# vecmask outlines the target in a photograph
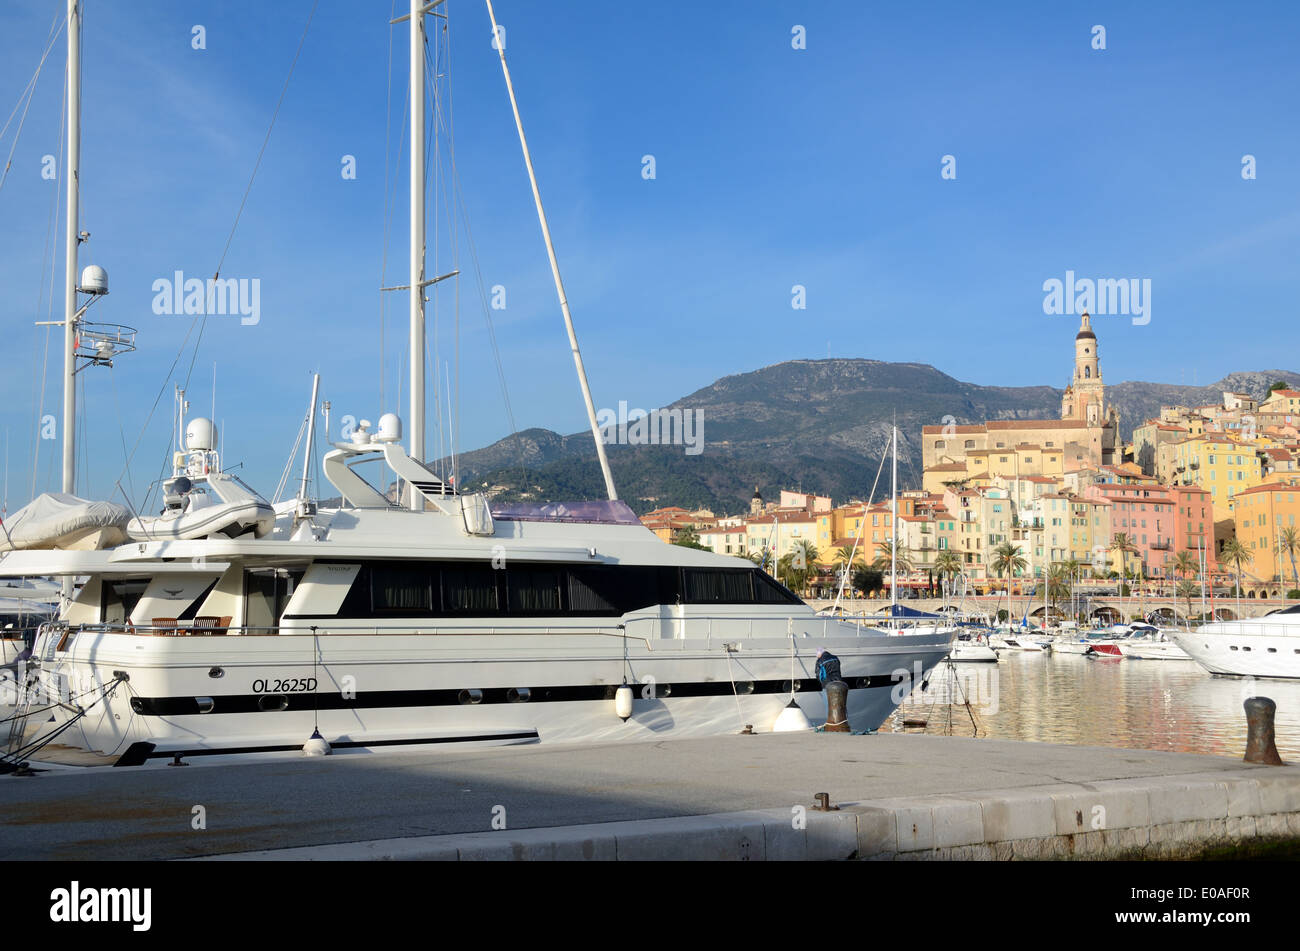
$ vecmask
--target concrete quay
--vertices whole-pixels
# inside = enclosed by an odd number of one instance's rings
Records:
[[[736,860],[883,859],[1181,858],[1250,841],[1300,841],[1300,766],[1252,766],[1235,759],[1188,754],[920,735],[771,734],[593,746],[530,746],[444,753],[349,754],[182,768],[63,768],[30,778],[0,777],[0,859],[202,858],[299,860],[400,859],[732,859]],[[837,811],[814,810],[814,795],[825,791]]]

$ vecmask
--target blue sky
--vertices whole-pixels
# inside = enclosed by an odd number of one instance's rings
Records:
[[[1077,317],[1044,315],[1042,282],[1066,276],[1150,279],[1152,322],[1097,318],[1105,379],[1209,383],[1234,370],[1300,367],[1294,344],[1300,239],[1300,66],[1290,50],[1300,13],[1292,4],[1253,4],[1247,14],[1200,4],[905,4],[713,2],[678,11],[654,4],[500,0],[496,7],[597,405],[660,406],[724,376],[795,358],[857,357],[924,362],[971,383],[1065,386]],[[261,281],[260,323],[211,318],[196,357],[186,348],[172,380],[189,380],[194,408],[211,406],[213,366],[228,463],[244,462],[252,481],[269,494],[288,456],[317,371],[337,419],[395,410],[406,350],[405,298],[391,294],[381,329],[379,284],[406,282],[406,160],[388,177],[404,122],[407,27],[389,28],[390,4],[322,0],[222,273]],[[140,328],[140,350],[111,369],[84,370],[87,496],[110,496],[128,450],[141,439],[129,474],[135,502],[162,466],[168,442],[172,366],[191,321],[152,313],[155,278],[211,275],[220,255],[312,4],[89,0],[84,37],[83,227],[93,235],[80,260],[107,268],[112,291],[91,316]],[[480,0],[450,0],[452,101],[459,179],[485,285],[504,285],[507,308],[493,314],[516,424],[576,432],[586,423],[485,11]],[[41,156],[59,153],[62,39],[44,69],[0,198],[0,300],[8,371],[0,375],[0,426],[8,438],[9,510],[30,497],[45,340],[51,260],[43,253],[56,184],[40,178]],[[457,260],[444,227],[429,270],[460,268],[459,448],[479,448],[510,430],[462,227]],[[38,60],[60,0],[12,0],[0,14],[0,108],[7,117]],[[455,363],[455,281],[438,290],[439,354]],[[35,490],[58,489],[57,442],[42,441]],[[59,415],[58,341],[49,347],[43,411]],[[807,310],[791,309],[792,285],[807,287]],[[1242,180],[1242,156],[1255,155],[1258,178]],[[357,157],[357,179],[340,175],[342,155]],[[62,258],[55,260],[56,318],[61,312]],[[206,27],[206,50],[191,49],[193,25]],[[806,27],[807,49],[791,49],[794,25]],[[956,157],[956,179],[940,177],[943,155]],[[1095,24],[1106,27],[1106,50],[1091,48]],[[385,187],[396,199],[386,240]],[[656,178],[641,177],[645,154],[655,156]]]

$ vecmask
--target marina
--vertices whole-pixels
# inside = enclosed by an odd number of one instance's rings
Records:
[[[1177,306],[1228,309],[1212,292],[1240,262],[1219,259],[1232,234],[1184,247],[1186,226],[1135,246],[1117,212],[1056,234],[1006,200],[999,149],[1028,147],[1010,127],[988,142],[978,102],[916,128],[910,78],[901,114],[874,93],[856,117],[837,69],[878,90],[851,54],[807,47],[808,27],[752,9],[722,49],[682,38],[682,67],[662,70],[663,16],[637,8],[541,9],[509,0],[399,0],[392,9],[200,5],[207,25],[104,0],[32,0],[51,25],[12,15],[35,67],[0,138],[28,179],[0,237],[0,277],[38,296],[4,399],[4,498],[0,502],[0,859],[51,863],[178,862],[177,882],[237,863],[365,861],[1190,861],[1300,855],[1300,372],[1252,367],[1286,349],[1295,328],[1267,316],[1267,343],[1233,332],[1195,351],[1153,316],[1150,277],[1084,278],[1058,264],[1104,242],[1121,264],[1213,275]],[[931,149],[963,148],[961,189],[954,154],[939,153],[941,200],[920,191],[913,155],[846,132],[902,122]],[[895,23],[894,41],[924,60],[944,31]],[[1068,56],[1051,56],[1085,102],[1109,89]],[[61,882],[63,922],[113,889]],[[1093,153],[1068,181],[1125,180]],[[768,137],[795,117],[815,131],[796,147]],[[159,158],[158,125],[193,151]],[[10,428],[31,438],[9,481]],[[1011,84],[1026,95],[1051,86],[1034,68]],[[1217,228],[1273,228],[1237,211]],[[1097,208],[1108,191],[1080,186],[1079,207]],[[1081,159],[1051,153],[1032,159],[1055,171]],[[18,149],[30,113],[39,151]],[[452,49],[462,109],[453,122]]]

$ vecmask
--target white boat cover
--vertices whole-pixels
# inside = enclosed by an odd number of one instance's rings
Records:
[[[69,494],[47,493],[39,496],[4,522],[4,530],[0,532],[0,551],[21,549],[98,548],[111,547],[125,540],[125,527],[131,516],[130,509],[117,503],[88,501]]]

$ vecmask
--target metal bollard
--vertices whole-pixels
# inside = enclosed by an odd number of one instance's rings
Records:
[[[1243,762],[1267,765],[1283,765],[1275,744],[1274,724],[1276,709],[1276,704],[1272,699],[1264,697],[1250,697],[1244,701],[1248,727],[1247,746]]]
[[[824,686],[827,700],[828,710],[827,719],[824,728],[824,732],[850,733],[851,729],[847,717],[847,705],[848,685],[840,679],[827,682]]]

